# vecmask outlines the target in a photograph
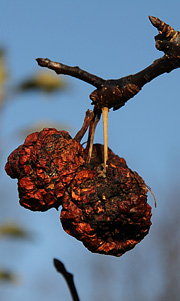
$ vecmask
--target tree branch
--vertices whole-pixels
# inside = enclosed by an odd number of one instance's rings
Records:
[[[53,70],[58,74],[70,75],[71,76],[77,78],[86,82],[96,87],[97,88],[104,84],[105,80],[103,80],[103,79],[85,71],[81,69],[77,66],[73,67],[65,65],[64,64],[52,61],[47,58],[38,58],[35,60],[39,63],[37,64],[42,67],[46,67]]]
[[[53,259],[54,265],[57,271],[62,274],[66,281],[68,286],[71,293],[72,299],[74,301],[80,301],[76,288],[74,284],[73,275],[71,273],[67,272],[67,271],[63,263],[57,259]]]
[[[152,24],[159,30],[159,34],[155,37],[157,49],[164,52],[164,56],[159,59],[155,60],[152,64],[138,73],[117,79],[105,80],[87,72],[82,70],[78,67],[72,67],[61,64],[62,63],[53,62],[48,59],[38,58],[37,61],[39,65],[43,67],[47,67],[54,70],[57,74],[66,74],[80,79],[98,88],[90,94],[90,98],[95,106],[101,110],[103,107],[112,108],[116,110],[123,106],[126,102],[138,93],[144,85],[160,75],[164,73],[168,73],[175,69],[180,67],[180,32],[176,31],[166,23],[157,18],[150,16],[149,18]]]

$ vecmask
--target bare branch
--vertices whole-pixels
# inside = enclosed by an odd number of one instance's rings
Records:
[[[90,97],[92,101],[92,104],[96,105],[100,110],[104,107],[111,108],[116,110],[123,106],[126,102],[138,93],[144,85],[163,73],[168,73],[175,69],[180,67],[180,33],[174,29],[164,22],[157,18],[150,16],[149,18],[152,24],[159,30],[159,34],[155,37],[157,49],[162,51],[166,54],[161,58],[156,60],[149,66],[138,73],[117,79],[105,80],[87,72],[83,70],[78,67],[72,67],[64,65],[60,63],[50,61],[49,59],[45,59],[39,58],[37,60],[38,64],[43,67],[47,67],[54,70],[58,74],[66,74],[80,79],[96,87],[97,89],[91,93]]]
[[[73,67],[65,65],[64,64],[52,61],[47,58],[37,58],[36,60],[41,67],[46,67],[53,70],[58,74],[60,74],[69,75],[84,81],[96,87],[97,88],[103,85],[105,81],[101,78],[87,72],[81,69],[77,66]]]
[[[57,271],[62,274],[62,275],[65,279],[69,288],[70,292],[71,292],[72,300],[75,301],[80,301],[76,288],[74,284],[73,275],[67,271],[63,263],[57,259],[53,259],[54,265]]]

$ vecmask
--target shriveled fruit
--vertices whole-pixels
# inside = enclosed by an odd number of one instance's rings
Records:
[[[58,208],[61,204],[61,200],[67,187],[73,178],[79,166],[84,163],[83,154],[83,147],[65,131],[61,131],[51,128],[47,128],[29,135],[25,140],[24,144],[20,146],[11,153],[6,164],[5,169],[7,173],[10,177],[18,179],[18,187],[20,202],[21,205],[33,211],[45,211],[52,207]]]
[[[107,162],[108,166],[106,170],[106,178],[102,177],[101,172],[100,165],[103,161],[103,146],[99,145],[94,145],[93,150],[93,154],[90,166],[80,166],[75,177],[66,191],[62,201],[61,222],[63,227],[66,232],[81,241],[90,251],[99,253],[108,254],[116,256],[120,256],[127,251],[133,248],[148,234],[151,223],[151,208],[147,203],[147,191],[145,183],[139,175],[128,168],[124,159],[120,158],[110,150],[108,155],[109,159]]]
[[[72,139],[67,132],[54,129],[45,129],[40,132],[33,133],[27,137],[24,143],[11,153],[6,164],[5,169],[8,175],[18,179],[18,187],[20,203],[24,207],[34,211],[45,211],[53,207],[57,208],[62,204],[61,218],[61,222],[65,231],[79,240],[91,251],[94,252],[119,256],[131,249],[138,243],[148,234],[151,223],[151,208],[147,203],[147,190],[146,185],[140,176],[135,172],[129,169],[124,159],[117,156],[109,148],[106,175],[104,175],[103,161],[104,157],[102,145],[96,144],[93,147],[93,151],[91,162],[87,163],[86,157],[87,153],[76,139]]]

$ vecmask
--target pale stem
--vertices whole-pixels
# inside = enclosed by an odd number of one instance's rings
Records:
[[[93,144],[95,132],[96,127],[100,119],[100,116],[96,116],[96,118],[92,126],[92,130],[90,140],[90,142],[88,154],[88,163],[90,162],[92,154],[93,148]]]
[[[106,163],[108,159],[108,114],[109,110],[108,107],[103,107],[102,110],[103,120],[103,124],[104,140],[104,167],[106,170]]]

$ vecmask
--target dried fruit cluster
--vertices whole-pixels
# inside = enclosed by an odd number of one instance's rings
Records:
[[[45,211],[52,207],[58,208],[61,204],[61,201],[67,186],[72,180],[78,167],[84,163],[83,154],[83,147],[77,141],[73,140],[69,134],[65,131],[58,131],[55,129],[49,129],[47,128],[40,132],[36,132],[28,136],[23,144],[13,151],[8,158],[8,161],[5,167],[5,169],[8,175],[13,178],[18,178],[18,188],[21,205],[33,211]]]
[[[107,165],[106,177],[102,177],[103,150],[103,146],[98,144],[94,144],[93,151],[90,165],[86,163],[86,154],[79,142],[71,138],[67,132],[53,129],[44,129],[43,131],[32,134],[27,137],[23,145],[19,146],[16,150],[12,152],[5,167],[6,172],[13,178],[18,178],[18,185],[20,201],[21,205],[32,210],[45,211],[52,207],[58,208],[62,204],[61,217],[61,222],[65,231],[82,242],[90,251],[118,256],[133,248],[136,244],[140,242],[148,232],[151,224],[151,208],[147,203],[147,191],[145,183],[139,175],[128,168],[124,159],[120,158],[109,149]]]

